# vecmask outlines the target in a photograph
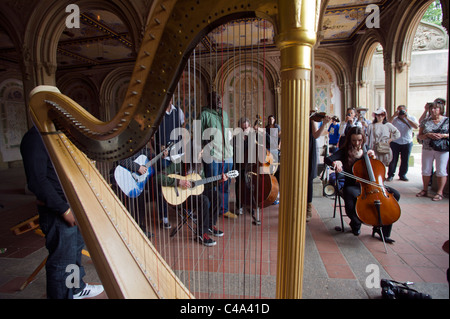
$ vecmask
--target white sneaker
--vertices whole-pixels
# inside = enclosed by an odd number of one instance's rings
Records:
[[[101,285],[92,285],[86,284],[85,288],[79,293],[75,295],[73,295],[73,299],[80,299],[93,298],[101,294],[104,290],[103,286]]]

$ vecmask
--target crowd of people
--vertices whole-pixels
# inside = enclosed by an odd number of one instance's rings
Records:
[[[365,118],[366,110],[361,108],[357,110],[351,108],[347,109],[345,121],[339,125],[339,118],[334,119],[328,130],[331,155],[325,158],[324,163],[334,169],[336,173],[342,173],[346,176],[342,191],[346,212],[350,220],[351,230],[357,237],[360,233],[361,222],[356,213],[355,206],[356,200],[361,193],[361,188],[352,176],[352,167],[357,161],[363,158],[364,145],[368,148],[367,155],[382,162],[387,173],[383,178],[387,182],[393,181],[400,158],[400,165],[398,175],[401,181],[409,181],[407,174],[409,166],[409,159],[414,141],[414,129],[420,129],[417,138],[422,147],[422,171],[423,189],[415,196],[420,197],[428,197],[428,189],[433,175],[437,181],[437,188],[436,193],[430,200],[439,201],[443,199],[443,192],[448,176],[447,169],[449,154],[449,130],[448,119],[445,115],[445,99],[439,98],[434,101],[425,105],[425,110],[419,120],[409,114],[405,105],[399,105],[394,115],[388,120],[387,112],[384,108],[380,108],[373,112],[373,117],[371,121]],[[388,243],[395,242],[390,237],[392,225],[382,225],[382,227],[374,226],[372,236],[379,234],[381,239]],[[391,187],[385,186],[386,190],[398,201],[401,193]],[[334,133],[339,129],[339,137]]]
[[[221,96],[213,92],[208,95],[208,105],[203,108],[199,117],[202,135],[207,131],[211,139],[203,140],[201,145],[196,145],[192,139],[187,142],[182,140],[179,134],[171,135],[174,130],[182,128],[185,120],[183,111],[170,102],[157,132],[146,148],[129,158],[117,162],[111,173],[113,188],[144,231],[148,230],[146,223],[146,208],[149,200],[156,201],[159,214],[160,226],[165,229],[171,229],[168,212],[169,206],[163,195],[162,189],[171,188],[176,194],[193,186],[188,179],[174,178],[200,171],[202,178],[217,178],[217,182],[206,184],[204,191],[186,204],[177,204],[178,208],[196,211],[196,237],[199,243],[209,247],[216,245],[216,241],[209,236],[222,237],[225,233],[215,226],[220,216],[236,220],[248,203],[247,176],[251,157],[256,159],[260,151],[278,172],[281,144],[281,128],[273,115],[268,117],[265,129],[260,118],[253,123],[246,117],[239,119],[239,131],[230,130],[230,122],[227,112],[223,110]],[[409,114],[405,105],[398,106],[394,115],[389,119],[385,108],[380,108],[373,112],[373,120],[366,119],[367,109],[348,108],[343,122],[336,116],[323,116],[319,121],[310,118],[307,221],[312,217],[313,180],[317,175],[318,152],[316,140],[323,135],[328,135],[330,155],[325,158],[325,163],[337,173],[346,172],[343,190],[343,197],[352,232],[356,236],[360,234],[361,221],[358,217],[355,208],[361,188],[350,175],[354,164],[363,157],[365,144],[368,148],[367,155],[381,161],[387,170],[386,181],[393,181],[400,158],[400,165],[398,175],[400,180],[407,181],[408,163],[413,144],[414,130],[420,128],[417,138],[422,145],[422,166],[423,188],[416,197],[427,197],[431,176],[435,176],[438,186],[433,201],[443,200],[443,191],[447,178],[449,121],[445,114],[445,99],[437,99],[431,103],[427,103],[423,114],[419,120]],[[49,252],[46,269],[47,273],[47,294],[49,298],[82,298],[96,296],[103,292],[103,286],[93,286],[82,282],[78,288],[68,288],[65,283],[67,276],[64,268],[69,264],[77,264],[82,271],[81,253],[84,243],[55,172],[37,131],[34,127],[24,137],[21,148],[29,189],[37,195],[41,227],[46,237],[46,245]],[[150,171],[156,174],[155,178],[144,179],[147,189],[125,193],[113,172],[120,165],[133,176],[149,175]],[[227,173],[234,169],[240,174],[236,181],[236,209],[232,212],[229,206],[230,180]],[[395,241],[390,237],[392,225],[374,225],[372,236],[379,235],[387,244]],[[160,156],[160,160],[153,167],[137,160],[141,156],[150,159]],[[397,201],[401,198],[399,192],[389,186],[385,188]],[[183,148],[174,150],[167,145],[184,142]],[[183,151],[189,150],[190,159],[181,163],[179,159],[186,155]],[[158,196],[146,196],[146,191]],[[35,163],[48,163],[43,166]],[[277,198],[272,204],[279,203]],[[153,233],[146,233],[151,238]]]
[[[156,202],[161,227],[170,230],[171,226],[167,213],[169,206],[163,195],[162,189],[169,187],[175,188],[177,192],[193,187],[189,181],[182,179],[176,179],[168,176],[172,174],[183,176],[198,172],[205,179],[223,176],[218,182],[205,184],[205,189],[202,194],[192,196],[187,205],[177,205],[179,209],[187,208],[196,213],[196,239],[205,246],[214,246],[217,242],[209,236],[223,237],[223,232],[214,226],[220,217],[235,219],[244,212],[244,208],[255,204],[246,198],[248,180],[246,174],[250,165],[258,160],[258,146],[262,146],[273,163],[279,162],[279,158],[281,129],[272,115],[267,118],[267,126],[263,129],[261,120],[257,119],[252,127],[249,119],[244,117],[239,120],[239,130],[232,131],[228,114],[223,108],[221,96],[215,92],[210,92],[207,97],[207,106],[202,108],[199,119],[202,138],[200,146],[192,137],[188,140],[182,139],[176,130],[183,127],[184,115],[181,108],[173,106],[170,101],[163,119],[153,139],[146,148],[129,158],[117,162],[118,166],[124,167],[132,174],[141,175],[146,173],[148,168],[143,164],[137,164],[136,159],[143,154],[149,159],[153,158],[160,153],[164,153],[160,161],[156,162],[154,170],[157,178],[149,179],[146,192],[154,195],[148,196],[143,192],[131,200],[128,196],[124,196],[124,190],[115,185],[115,179],[111,171],[111,179],[113,187],[129,211],[150,238],[154,234],[147,232],[145,213],[148,206],[148,200]],[[234,189],[236,193],[236,209],[229,209],[230,183],[228,172],[235,170],[239,172]],[[165,148],[170,142],[177,144],[181,143],[182,147],[170,151]],[[196,207],[190,207],[190,203],[196,203]],[[254,161],[248,161],[250,156]],[[278,203],[278,197],[273,203]],[[174,160],[174,151],[177,158]]]

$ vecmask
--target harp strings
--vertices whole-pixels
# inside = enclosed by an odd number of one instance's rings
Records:
[[[239,215],[239,207],[234,199],[236,191],[250,195],[242,181],[237,189],[235,181],[229,183],[229,210],[238,215],[238,219],[229,219],[220,214],[215,225],[225,233],[224,237],[210,237],[218,243],[212,247],[205,247],[197,241],[192,230],[197,230],[195,220],[191,218],[171,237],[173,230],[183,223],[183,219],[189,211],[187,206],[197,208],[194,212],[197,220],[203,215],[201,204],[197,197],[191,196],[181,205],[173,207],[166,206],[168,219],[172,227],[169,231],[160,226],[164,216],[161,209],[166,204],[157,183],[157,178],[165,159],[159,159],[157,164],[153,166],[155,173],[144,186],[142,198],[131,198],[119,190],[115,189],[117,195],[150,240],[188,289],[197,297],[218,298],[231,296],[237,298],[262,297],[262,288],[267,262],[266,257],[267,253],[263,249],[270,240],[270,228],[265,227],[266,214],[264,208],[259,208],[261,225],[257,226],[252,223],[252,212],[257,213],[258,208],[252,200],[244,210],[244,215]],[[261,28],[248,21],[231,22],[232,27],[215,30],[195,48],[175,90],[172,99],[173,105],[184,113],[184,122],[182,126],[192,139],[195,120],[199,120],[202,107],[206,105],[206,97],[215,86],[218,94],[222,97],[222,104],[229,117],[231,129],[237,128],[241,118],[247,118],[252,128],[256,119],[266,120],[267,91],[266,74],[266,21],[258,20]],[[203,168],[201,164],[188,164],[194,160],[192,144],[188,153],[186,148],[182,164],[186,172],[192,169],[200,174]],[[115,183],[110,163],[96,163],[111,186]],[[147,153],[157,154],[159,141],[154,140],[145,147]],[[213,203],[225,198],[224,192],[216,192],[212,199]],[[229,61],[235,61],[229,72],[224,66]],[[224,43],[240,43],[232,48],[225,47]],[[258,184],[256,191],[262,194],[265,190]],[[215,45],[214,37],[220,40],[220,45]],[[229,138],[222,124],[224,138]],[[161,285],[160,278],[155,278],[156,284]],[[254,34],[258,35],[257,40],[251,41]],[[238,163],[233,163],[233,169],[238,169]],[[232,30],[228,33],[221,32],[223,29]],[[214,182],[216,188],[220,182]],[[264,61],[262,65],[256,61]]]

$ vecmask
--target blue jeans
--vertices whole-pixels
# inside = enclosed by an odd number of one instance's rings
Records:
[[[40,227],[46,236],[46,247],[49,253],[46,265],[47,291],[47,298],[52,299],[72,299],[73,295],[79,293],[86,285],[82,279],[85,274],[84,268],[81,263],[82,251],[85,244],[78,227],[69,227],[63,219],[63,218],[50,211],[45,206],[38,206]],[[69,275],[75,276],[72,270],[66,272],[67,265],[78,265],[80,283],[72,283],[80,288],[71,288],[67,287],[66,280]]]
[[[219,162],[215,160],[208,164],[209,163],[204,162],[204,169],[205,177],[211,177],[221,175],[223,170],[223,174],[229,172],[233,167],[233,162],[232,158],[228,158],[223,162]],[[228,212],[229,184],[231,180],[227,180],[227,181],[223,183],[219,182],[218,190],[219,194],[223,200],[222,205],[219,211],[221,215]]]
[[[400,157],[401,162],[399,170],[399,177],[405,177],[408,171],[409,165],[409,159],[413,145],[413,143],[405,144],[399,144],[391,141],[390,146],[393,153],[393,157],[389,165],[388,172],[388,177],[394,177],[399,158]]]

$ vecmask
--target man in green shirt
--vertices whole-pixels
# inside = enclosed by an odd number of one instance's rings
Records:
[[[203,108],[200,116],[202,136],[203,146],[202,156],[204,169],[206,177],[210,177],[225,173],[233,169],[233,158],[232,135],[230,128],[229,118],[227,112],[222,109],[222,103],[221,96],[215,92],[211,92],[208,96],[208,106]],[[236,218],[238,216],[229,211],[228,201],[229,195],[229,181],[219,184],[218,189],[219,193],[222,197],[222,206],[219,213],[229,218]]]

